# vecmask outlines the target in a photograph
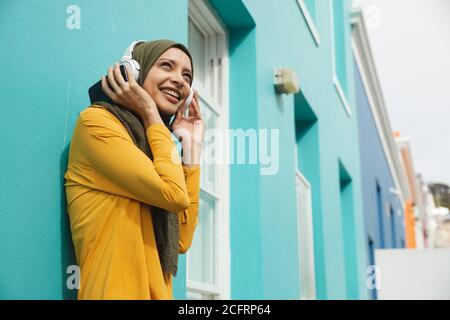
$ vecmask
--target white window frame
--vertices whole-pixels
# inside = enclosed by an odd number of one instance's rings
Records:
[[[315,270],[314,237],[314,232],[312,208],[312,190],[309,182],[298,169],[298,159],[297,155],[298,149],[295,143],[295,178],[296,192],[297,214],[298,251],[300,283],[300,300],[316,300]],[[299,189],[298,180],[305,186],[308,191],[308,195],[307,212],[302,212],[300,208]],[[304,244],[310,244],[307,246]]]
[[[229,66],[228,49],[227,45],[228,33],[226,28],[209,5],[203,0],[189,0],[189,18],[206,37],[207,43],[205,47],[205,60],[213,59],[214,65],[205,65],[205,86],[201,86],[199,82],[194,81],[193,86],[199,95],[200,101],[209,105],[212,112],[217,116],[216,128],[224,135],[229,127],[229,96],[228,92]],[[207,190],[201,187],[200,194],[201,198],[211,198],[215,200],[215,227],[214,241],[216,245],[214,249],[214,286],[189,280],[189,250],[186,255],[187,268],[186,281],[187,299],[198,293],[205,299],[229,300],[231,295],[230,282],[230,235],[229,202],[230,193],[229,178],[229,166],[225,160],[224,164],[220,163],[215,165],[214,175],[215,179],[215,191]],[[224,138],[223,149],[224,160],[229,158],[229,140]],[[220,59],[223,74],[219,75],[217,67]],[[217,93],[222,92],[220,97],[210,92]],[[214,74],[213,81],[207,76]],[[211,73],[211,67],[216,69]]]
[[[332,52],[332,67],[333,77],[332,75],[333,84],[340,100],[349,119],[352,115],[349,103],[347,98],[342,88],[343,88],[337,75],[336,64],[336,57],[335,34],[336,31],[334,27],[334,2],[335,0],[330,1],[331,29]],[[343,0],[336,0],[341,1]]]
[[[301,281],[300,285],[301,291],[300,300],[316,300],[315,275],[314,249],[313,226],[311,188],[311,186],[307,179],[302,175],[300,171],[296,170],[296,186],[298,189],[297,181],[301,181],[308,191],[308,197],[307,212],[302,212],[298,206],[297,209],[297,224],[299,240],[299,244],[298,248],[299,252],[300,279]],[[297,199],[297,206],[299,199],[299,193],[296,189]],[[307,242],[308,246],[304,246]]]
[[[301,11],[306,23],[315,42],[317,46],[320,46],[320,36],[317,28],[304,0],[297,0],[297,3]]]

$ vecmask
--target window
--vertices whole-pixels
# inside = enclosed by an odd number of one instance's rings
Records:
[[[376,193],[377,213],[378,221],[379,241],[379,246],[382,250],[383,249],[385,248],[384,235],[384,224],[383,203],[381,189],[377,181],[376,186]]]
[[[194,62],[194,80],[193,87],[199,94],[201,108],[207,131],[205,135],[204,148],[202,153],[199,214],[199,221],[191,247],[187,253],[187,299],[229,299],[230,268],[229,239],[229,197],[228,166],[205,155],[205,149],[214,150],[216,154],[226,154],[228,147],[227,141],[220,141],[220,137],[210,135],[212,128],[223,135],[228,127],[228,101],[227,84],[228,70],[227,35],[226,31],[213,12],[203,0],[190,0],[189,5],[188,34],[189,38],[188,46],[192,54]]]
[[[340,202],[342,230],[342,247],[344,255],[345,275],[345,279],[347,291],[347,298],[351,300],[359,300],[359,283],[360,279],[358,275],[358,264],[357,260],[358,256],[357,243],[358,240],[356,236],[355,215],[353,184],[352,178],[342,161],[340,159],[338,162],[340,187]]]
[[[395,216],[393,207],[390,204],[389,207],[390,220],[391,228],[391,234],[392,244],[392,248],[396,248],[397,247],[397,243],[396,238],[397,240],[396,229]]]
[[[312,207],[311,185],[299,170],[296,169],[296,183],[297,205],[297,229],[299,245],[299,255],[298,253],[300,270],[300,299],[305,300],[311,300],[316,299],[315,277],[314,250],[313,222]],[[297,169],[298,162],[298,148],[295,144],[295,164]]]
[[[347,56],[346,43],[347,35],[346,2],[341,0],[332,0],[331,3],[332,6],[331,11],[332,42],[333,46],[333,82],[338,95],[348,116],[351,116],[351,111],[346,97],[348,93],[347,76]]]
[[[300,285],[301,291],[301,299],[311,300],[316,299],[315,284],[314,250],[313,229],[312,207],[311,198],[311,186],[298,170],[296,174],[297,210],[299,242],[299,256],[301,281]]]
[[[320,44],[320,37],[315,24],[316,18],[316,0],[297,0],[298,5],[302,13],[306,23],[317,46],[321,45]]]

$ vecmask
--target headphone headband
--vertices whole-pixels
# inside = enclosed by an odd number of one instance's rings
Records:
[[[130,45],[125,51],[122,59],[129,58],[127,59],[132,59],[132,55],[134,48],[138,43],[145,42],[145,40],[135,40],[137,41],[133,41]]]

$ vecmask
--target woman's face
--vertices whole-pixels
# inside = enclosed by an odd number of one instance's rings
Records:
[[[154,100],[159,110],[166,115],[172,115],[176,113],[178,108],[182,106],[190,91],[190,85],[192,78],[191,61],[187,54],[177,48],[170,48],[163,53],[157,60],[149,71],[144,82],[143,87],[150,95]]]

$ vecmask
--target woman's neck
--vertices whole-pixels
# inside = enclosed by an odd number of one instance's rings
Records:
[[[167,127],[169,127],[170,121],[170,120],[172,117],[172,115],[169,115],[164,113],[160,110],[158,110],[160,115],[163,122],[166,126]]]

